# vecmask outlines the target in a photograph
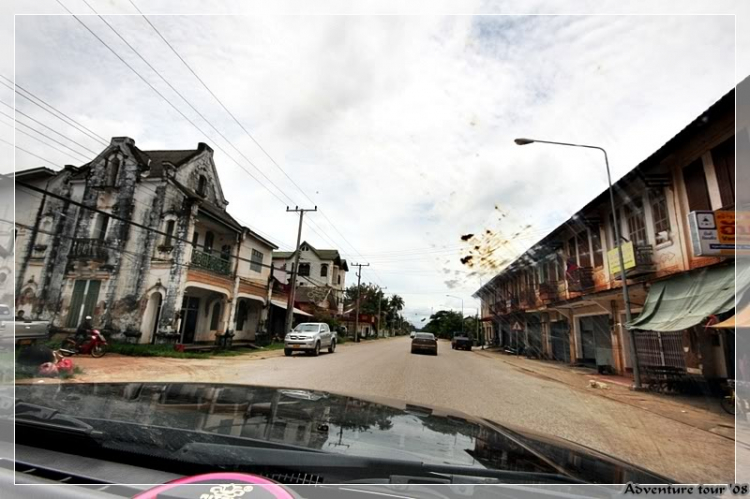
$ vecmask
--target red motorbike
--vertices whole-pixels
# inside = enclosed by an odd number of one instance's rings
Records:
[[[103,335],[97,330],[94,329],[88,338],[80,344],[76,342],[74,338],[68,338],[64,341],[62,346],[59,351],[62,355],[66,357],[78,354],[84,355],[89,354],[95,358],[100,358],[106,354],[107,346],[107,342]]]

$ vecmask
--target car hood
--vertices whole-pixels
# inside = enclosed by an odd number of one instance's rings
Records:
[[[667,479],[609,456],[561,439],[545,436],[450,410],[389,399],[362,398],[319,391],[242,385],[192,383],[74,383],[59,385],[16,385],[16,400],[50,407],[74,417],[133,423],[260,439],[341,454],[469,466],[494,469],[565,474],[592,483],[666,483]]]

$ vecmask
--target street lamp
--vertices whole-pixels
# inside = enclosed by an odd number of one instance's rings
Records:
[[[461,300],[462,305],[461,312],[461,332],[463,335],[464,327],[464,302],[463,298],[457,296],[451,295],[446,295],[446,297],[449,297]]]
[[[626,274],[620,236],[619,220],[617,214],[607,152],[604,148],[597,146],[524,138],[517,138],[513,141],[518,145],[526,145],[534,143],[539,143],[573,147],[577,147],[600,150],[604,154],[608,183],[610,201],[613,214],[614,230],[620,269],[620,273],[623,285],[623,297],[625,306],[626,322],[629,323],[632,318]],[[629,329],[630,345],[630,353],[633,360],[633,364],[634,384],[636,389],[641,388],[640,376],[635,341],[635,332]]]

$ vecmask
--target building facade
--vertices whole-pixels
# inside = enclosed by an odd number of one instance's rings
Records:
[[[338,250],[332,249],[318,249],[304,241],[300,246],[300,253],[299,270],[297,278],[297,289],[295,293],[295,304],[301,309],[311,313],[317,310],[325,310],[335,315],[343,314],[344,296],[346,285],[347,261],[342,258]],[[294,261],[295,252],[283,252],[275,251],[273,255],[274,275],[280,282],[288,284],[291,277],[291,272]]]
[[[55,327],[71,332],[85,316],[92,315],[95,325],[110,334],[143,343],[176,341],[186,343],[214,341],[217,334],[233,333],[236,339],[254,340],[257,333],[262,334],[270,298],[271,255],[276,246],[230,217],[213,158],[213,149],[201,142],[195,150],[141,151],[129,137],[116,137],[96,158],[81,167],[67,166],[61,171],[38,168],[16,173],[17,247],[15,291],[17,308],[36,318],[50,320]],[[33,191],[28,185],[47,192]]]
[[[725,378],[732,372],[733,336],[705,327],[719,315],[730,313],[734,303],[734,287],[720,286],[734,271],[734,251],[706,255],[700,252],[690,220],[696,213],[735,212],[735,143],[734,92],[730,92],[614,185],[617,217],[613,215],[606,190],[495,276],[473,296],[480,298],[485,342],[522,349],[534,356],[624,373],[632,371],[629,327],[635,331],[639,365],[673,366],[709,378]],[[632,313],[635,318],[646,308],[649,315],[665,315],[665,307],[652,290],[682,289],[681,281],[703,282],[718,289],[715,301],[688,295],[696,314],[694,322],[669,325],[642,318],[627,325],[613,224],[618,223],[623,249],[629,258],[626,267]]]

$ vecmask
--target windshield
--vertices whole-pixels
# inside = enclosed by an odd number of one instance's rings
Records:
[[[159,3],[60,0],[34,15],[19,15],[2,30],[13,55],[0,64],[0,279],[1,361],[29,401],[99,422],[109,436],[129,437],[124,426],[178,451],[189,437],[160,429],[206,430],[224,436],[303,446],[347,456],[396,457],[513,471],[519,464],[502,456],[535,454],[528,469],[567,475],[582,472],[568,454],[587,448],[590,468],[621,484],[635,466],[680,483],[742,483],[735,471],[750,434],[738,421],[750,412],[750,362],[748,325],[750,229],[748,174],[750,135],[741,97],[750,65],[737,46],[750,40],[740,17],[750,17],[744,2],[728,2],[709,16],[676,2],[635,15],[611,2],[587,2],[582,11],[566,13],[566,5],[496,16],[497,2],[475,2],[464,16],[428,5],[425,12],[345,15],[222,13],[205,1],[199,16],[168,12]],[[148,385],[131,399],[112,385]],[[495,427],[512,428],[524,441],[495,434]],[[610,474],[613,463],[629,471]],[[347,402],[326,403],[344,393]]]
[[[298,332],[317,332],[320,328],[320,326],[316,324],[301,324],[297,326],[296,326],[293,331]]]

